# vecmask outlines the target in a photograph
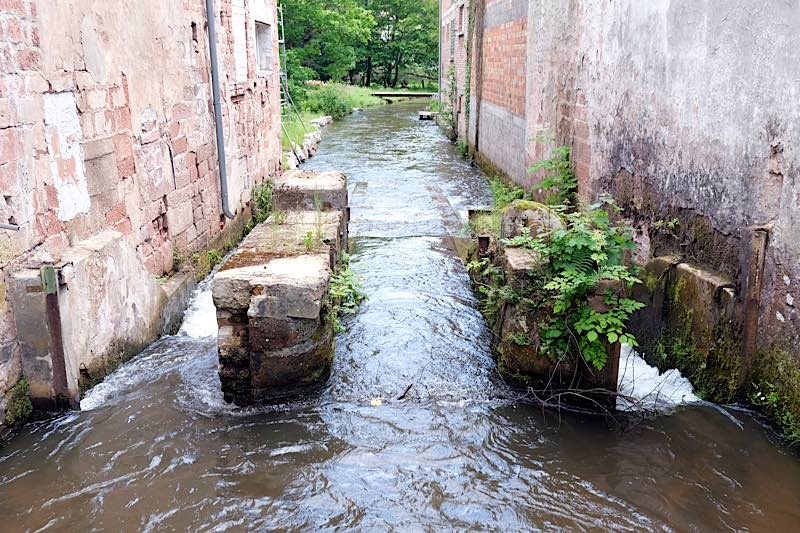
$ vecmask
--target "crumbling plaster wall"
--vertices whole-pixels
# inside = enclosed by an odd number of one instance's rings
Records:
[[[543,129],[553,133],[558,144],[569,144],[582,198],[588,202],[604,192],[612,193],[636,226],[644,252],[639,258],[675,252],[732,280],[741,296],[746,290],[751,230],[764,225],[770,229],[758,323],[760,348],[776,344],[800,357],[800,213],[800,187],[798,183],[800,128],[800,63],[797,59],[800,36],[794,29],[800,22],[800,6],[795,0],[766,3],[747,0],[725,2],[682,0],[572,0],[561,2],[533,0],[527,3],[524,89],[511,82],[501,86],[502,110],[512,110],[514,99],[523,98],[524,165],[506,152],[518,142],[510,128],[518,114],[512,113],[494,129],[481,115],[479,154],[519,183],[529,186],[540,179],[524,170],[548,154],[545,146],[532,140]],[[492,53],[492,19],[500,9],[509,18],[515,3],[511,0],[474,0],[485,7],[484,62]],[[501,34],[506,62],[517,58],[512,40],[517,30],[509,26]],[[654,223],[679,219],[678,229],[656,232]],[[483,101],[473,104],[485,109],[488,96],[484,90]]]
[[[0,231],[0,396],[4,383],[18,380],[20,369],[14,316],[6,296],[10,273],[21,267],[60,262],[77,245],[107,230],[117,231],[154,279],[174,269],[173,259],[206,250],[223,228],[211,93],[205,2],[200,1],[120,0],[97,2],[89,0],[6,0],[0,3],[0,221],[19,224],[20,232]],[[217,27],[231,210],[240,214],[249,200],[253,185],[280,170],[280,113],[275,0],[216,0]],[[255,42],[255,20],[272,26],[273,50],[270,68],[259,68]],[[246,77],[235,77],[234,35],[246,48]],[[232,15],[234,2],[244,12],[243,25],[234,32]],[[133,267],[131,279],[120,273],[123,294],[141,273]],[[144,320],[159,320],[158,313]],[[124,302],[116,312],[125,313]],[[85,312],[100,313],[100,307]]]
[[[564,3],[530,2],[530,62],[528,93],[529,131],[541,124],[553,127],[560,142],[571,144],[583,196],[588,200],[603,192],[613,192],[644,235],[651,234],[654,221],[676,218],[681,222],[671,245],[682,244],[687,257],[732,279],[742,293],[745,284],[751,228],[771,225],[760,308],[760,345],[775,343],[800,355],[800,318],[795,308],[800,282],[800,186],[797,182],[800,134],[800,63],[796,58],[800,36],[790,29],[800,22],[800,6],[795,2],[764,3],[747,0],[719,4],[712,1],[603,2],[598,0]],[[529,144],[530,161],[538,160],[537,146]],[[670,238],[652,244],[668,246]]]

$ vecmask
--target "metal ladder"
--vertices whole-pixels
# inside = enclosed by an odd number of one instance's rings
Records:
[[[285,119],[290,121],[292,113],[296,115],[303,129],[305,135],[309,132],[306,126],[292,99],[288,86],[287,65],[284,24],[283,9],[283,5],[278,5],[277,9],[278,19],[278,33],[279,53],[280,71],[279,75],[280,81],[281,115],[281,127],[285,135],[289,137],[285,124]],[[301,160],[294,148],[294,143],[291,143],[291,150],[298,162]]]

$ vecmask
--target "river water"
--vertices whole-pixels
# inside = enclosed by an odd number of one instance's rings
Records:
[[[800,521],[800,460],[788,453],[746,412],[696,404],[684,405],[654,419],[622,414],[618,425],[600,417],[548,412],[519,398],[498,379],[489,350],[489,336],[450,238],[460,224],[455,214],[490,201],[484,177],[468,166],[432,124],[416,121],[419,104],[407,103],[360,111],[328,128],[319,153],[306,167],[345,170],[351,189],[353,267],[362,274],[369,300],[338,337],[333,374],[324,391],[290,405],[243,409],[224,404],[216,375],[215,322],[207,284],[201,287],[181,333],[158,341],[91,391],[83,401],[83,411],[29,424],[0,451],[0,530],[219,531],[270,530],[564,530],[587,529],[652,530],[796,530]]]

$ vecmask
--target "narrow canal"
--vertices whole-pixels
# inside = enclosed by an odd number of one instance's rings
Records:
[[[361,111],[331,126],[309,168],[338,168],[348,174],[351,188],[353,265],[361,274],[370,299],[338,338],[334,372],[328,386],[318,395],[290,405],[244,410],[224,404],[216,374],[215,321],[207,287],[202,287],[180,334],[160,340],[89,393],[81,411],[29,425],[0,451],[0,530],[326,530],[348,529],[436,531],[470,529],[505,531],[537,529],[701,530],[738,529],[788,531],[800,524],[800,461],[771,442],[766,431],[746,413],[689,405],[672,414],[634,424],[629,418],[623,432],[597,417],[549,413],[520,399],[497,378],[486,329],[449,236],[461,226],[454,214],[490,201],[485,181],[431,125],[415,120],[420,104],[408,103]]]

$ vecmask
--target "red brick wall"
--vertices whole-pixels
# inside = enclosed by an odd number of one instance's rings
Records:
[[[501,25],[485,29],[484,37],[484,50],[482,66],[483,70],[483,100],[502,107],[519,116],[525,116],[526,64],[527,40],[527,18],[507,22]]]

